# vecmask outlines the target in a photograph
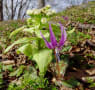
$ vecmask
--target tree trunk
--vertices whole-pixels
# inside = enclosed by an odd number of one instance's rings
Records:
[[[83,0],[83,3],[88,3],[88,0]]]
[[[12,21],[14,17],[14,13],[13,6],[14,6],[13,3],[14,5],[13,0],[11,0],[11,17]]]
[[[3,19],[3,0],[0,0],[0,21],[4,20]]]
[[[41,8],[45,6],[45,0],[38,0],[38,8]]]

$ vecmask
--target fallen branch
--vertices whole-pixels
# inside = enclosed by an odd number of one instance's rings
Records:
[[[2,61],[2,64],[7,65],[14,65],[16,63],[12,60],[8,60],[6,61]]]
[[[86,44],[89,45],[91,47],[95,47],[95,44],[88,40],[87,39]]]

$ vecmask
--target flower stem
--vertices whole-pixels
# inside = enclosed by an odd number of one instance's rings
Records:
[[[54,50],[55,57],[56,61],[56,68],[58,72],[58,74],[57,78],[59,81],[61,76],[60,73],[60,69],[59,62],[58,58],[59,58],[57,55],[56,50]]]

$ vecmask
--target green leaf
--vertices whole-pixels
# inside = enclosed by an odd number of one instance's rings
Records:
[[[26,26],[22,26],[24,27],[21,27],[17,29],[10,34],[10,38],[18,33],[23,30]]]
[[[68,34],[72,34],[75,30],[75,28],[71,29],[73,30],[68,31]]]
[[[69,79],[71,80],[64,81],[61,83],[65,86],[71,88],[73,88],[80,85],[80,82],[73,78]]]
[[[64,81],[63,80],[62,84],[67,87],[72,88],[74,87],[70,84]]]
[[[8,76],[15,76],[19,77],[23,72],[24,70],[25,72],[24,68],[25,70],[25,66],[23,65],[21,66],[15,71],[9,74],[11,75]]]
[[[70,78],[72,79],[65,81],[69,84],[73,86],[71,87],[75,87],[80,85],[80,82],[74,78]]]
[[[63,77],[66,72],[66,70],[69,64],[68,58],[64,57],[66,58],[60,60],[62,61],[59,62],[60,72],[62,76],[63,74]]]
[[[2,86],[3,83],[3,76],[0,72],[0,89],[3,85]]]
[[[32,51],[33,53],[32,48],[33,45],[32,44],[26,44],[24,45],[17,50],[18,55],[20,53],[26,54],[25,55],[30,57],[31,55],[32,57]]]
[[[18,44],[27,43],[35,39],[36,38],[31,37],[33,38],[29,38],[25,37],[16,41],[11,45],[7,48],[5,49],[4,53],[7,53],[14,45]]]
[[[27,32],[32,34],[34,32],[34,28],[25,28],[23,31]]]
[[[45,75],[47,69],[49,64],[50,64],[50,63],[52,59],[52,50],[45,49],[38,52],[39,53],[34,54],[33,59],[34,60],[35,60],[39,68],[40,72],[40,74]]]
[[[95,88],[95,83],[94,82],[90,84],[89,87],[91,88]]]
[[[41,30],[41,31],[46,39],[47,38],[49,37],[49,32],[46,31],[48,30],[43,31],[45,30]],[[38,38],[42,38],[40,32],[40,30],[35,30],[35,32]]]
[[[12,65],[8,65],[4,66],[3,64],[3,70],[6,71],[6,70],[13,71]]]
[[[62,51],[62,52],[66,52],[70,50],[72,47],[73,46],[67,46],[63,48]]]

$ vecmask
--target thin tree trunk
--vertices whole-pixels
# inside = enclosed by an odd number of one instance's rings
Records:
[[[45,0],[38,0],[38,8],[41,8],[45,6]]]
[[[0,0],[0,21],[4,20],[3,19],[3,0]]]
[[[14,13],[13,6],[13,0],[11,0],[11,11],[12,15],[11,13],[11,19],[15,18],[14,17]]]
[[[88,0],[83,0],[83,3],[88,3]]]
[[[18,19],[21,18],[21,12],[23,5],[23,0],[20,2],[20,5],[18,13]]]

